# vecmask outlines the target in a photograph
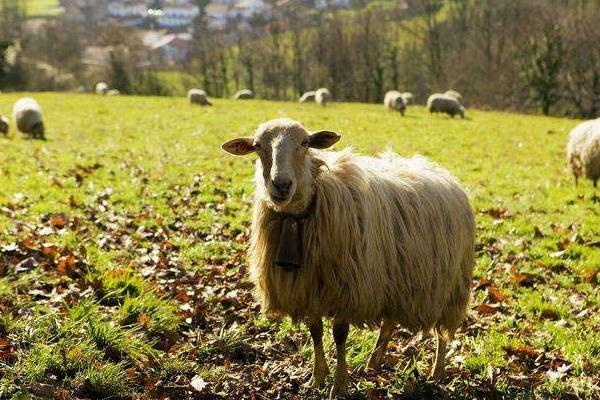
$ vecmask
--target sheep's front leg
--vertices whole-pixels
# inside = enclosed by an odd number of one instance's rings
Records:
[[[333,335],[336,346],[337,360],[337,365],[334,382],[330,395],[330,399],[347,395],[348,391],[348,385],[349,377],[346,364],[346,341],[349,330],[349,323],[345,321],[341,321],[335,320],[333,327]]]
[[[323,325],[321,317],[319,318],[310,320],[308,324],[313,343],[314,360],[312,377],[309,384],[313,387],[318,387],[322,385],[326,377],[329,373],[325,357],[322,340],[323,334]]]
[[[437,345],[434,364],[430,375],[432,379],[439,381],[443,379],[445,375],[445,361],[446,351],[448,340],[441,331],[436,331],[436,337]],[[454,332],[448,332],[448,337],[451,342],[454,336]]]
[[[383,360],[387,347],[389,341],[394,331],[395,324],[388,321],[384,321],[381,326],[378,337],[376,345],[371,354],[367,365],[367,369],[375,371],[379,370],[382,364]]]

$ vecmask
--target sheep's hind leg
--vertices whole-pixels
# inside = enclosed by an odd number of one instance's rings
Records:
[[[330,399],[336,398],[340,396],[346,396],[348,392],[348,385],[349,377],[346,364],[346,341],[349,329],[349,323],[345,321],[341,321],[335,320],[333,327],[333,335],[336,346],[337,360],[337,367],[336,369],[334,383],[330,393]]]
[[[434,364],[430,376],[435,380],[440,380],[444,378],[445,372],[445,365],[446,349],[448,341],[453,339],[454,332],[449,332],[447,337],[439,330],[435,330],[437,345]]]
[[[371,354],[367,365],[367,369],[375,371],[379,370],[382,364],[384,358],[388,343],[394,331],[396,324],[388,321],[384,321],[381,326],[378,337],[377,342]]]
[[[329,373],[323,347],[322,336],[323,338],[323,325],[321,317],[316,319],[311,319],[308,323],[309,328],[313,343],[314,362],[313,367],[312,377],[309,383],[309,385],[316,388],[322,385],[326,377]]]

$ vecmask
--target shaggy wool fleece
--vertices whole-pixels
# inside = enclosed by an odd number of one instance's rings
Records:
[[[567,161],[571,168],[576,178],[583,175],[587,178],[593,181],[595,185],[600,176],[600,118],[581,123],[570,132],[567,148]]]
[[[267,201],[258,196],[253,217],[251,244],[251,274],[264,312],[288,315],[295,320],[313,317],[334,316],[356,325],[376,325],[382,320],[396,321],[413,332],[435,328],[452,332],[460,325],[465,315],[474,260],[474,217],[465,194],[454,177],[441,167],[420,156],[407,159],[390,152],[375,158],[360,156],[348,149],[341,152],[326,152],[310,150],[306,160],[311,166],[315,204],[308,218],[303,221],[303,266],[296,271],[288,272],[273,264],[283,218],[269,206]]]

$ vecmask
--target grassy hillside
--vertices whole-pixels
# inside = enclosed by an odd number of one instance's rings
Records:
[[[589,398],[600,395],[599,275],[600,269],[600,194],[586,181],[576,189],[564,165],[564,147],[568,131],[578,122],[572,120],[469,110],[467,120],[430,115],[421,107],[411,107],[403,118],[376,105],[334,103],[329,107],[260,101],[239,102],[216,99],[213,108],[193,108],[180,98],[98,97],[89,95],[35,94],[45,111],[48,142],[24,140],[13,131],[0,145],[0,398],[28,398],[26,393],[83,398],[126,398],[137,396],[184,398],[198,391],[201,398],[319,398],[326,392],[305,388],[311,366],[311,341],[304,327],[260,317],[247,277],[246,249],[252,197],[252,158],[229,158],[218,148],[225,139],[250,134],[261,121],[284,116],[298,119],[309,129],[327,128],[343,133],[337,149],[348,146],[369,155],[390,148],[403,155],[423,154],[445,166],[463,182],[478,218],[477,261],[470,314],[449,355],[448,377],[440,386],[425,380],[433,353],[433,339],[419,339],[399,330],[390,348],[382,374],[370,376],[361,369],[375,340],[375,332],[352,328],[350,338],[351,393],[357,398],[377,399],[404,394],[417,398],[436,398],[445,393],[454,398],[518,398],[579,396]],[[0,94],[0,113],[8,114],[18,94]],[[335,352],[328,335],[326,346],[331,365]]]
[[[53,17],[58,15],[62,13],[63,11],[61,7],[59,7],[59,0],[24,0],[25,10],[28,17]]]

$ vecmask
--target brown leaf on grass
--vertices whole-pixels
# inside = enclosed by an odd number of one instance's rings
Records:
[[[501,311],[501,306],[499,305],[494,305],[483,303],[474,308],[479,313],[483,315],[491,315]]]
[[[571,244],[571,240],[568,238],[563,238],[557,241],[557,247],[560,251],[564,250]]]
[[[600,282],[600,271],[599,271],[592,267],[589,267],[584,270],[584,273],[583,278],[585,282],[590,283],[594,285],[598,285]]]
[[[475,291],[480,290],[482,290],[492,285],[493,285],[490,279],[483,277],[478,280],[476,285],[474,285],[474,289]]]
[[[151,319],[149,315],[145,313],[141,313],[143,314],[139,315],[138,320],[137,322],[145,328],[147,327],[150,322]]]
[[[0,360],[9,361],[16,359],[16,357],[12,350],[10,341],[8,339],[4,338],[0,338]]]
[[[530,346],[524,345],[520,345],[516,346],[504,346],[503,348],[508,355],[514,356],[521,360],[526,360],[530,361],[535,359],[540,356],[541,352],[537,350]]]
[[[485,210],[479,211],[483,214],[489,215],[490,216],[496,219],[502,219],[511,218],[512,214],[505,208],[503,207],[499,207],[501,208],[492,208]]]
[[[71,276],[76,275],[75,272],[76,260],[73,254],[68,254],[63,256],[59,259],[57,267],[57,271],[61,274]]]
[[[184,291],[177,293],[176,299],[184,303],[186,303],[190,300],[190,296]]]
[[[512,278],[514,283],[520,286],[527,287],[532,287],[539,281],[539,277],[533,274],[527,273],[521,273],[517,271],[514,265],[511,268]]]
[[[43,243],[41,248],[42,254],[52,257],[55,257],[58,253],[58,248],[56,245],[49,243]]]
[[[546,319],[554,320],[558,319],[558,315],[556,311],[553,309],[549,307],[548,307],[543,310],[542,311],[541,316]]]
[[[67,225],[68,221],[66,215],[62,214],[55,214],[50,217],[49,221],[51,226],[56,229],[62,229]]]
[[[492,302],[499,303],[506,302],[507,298],[496,286],[492,284],[488,289],[488,297]]]

